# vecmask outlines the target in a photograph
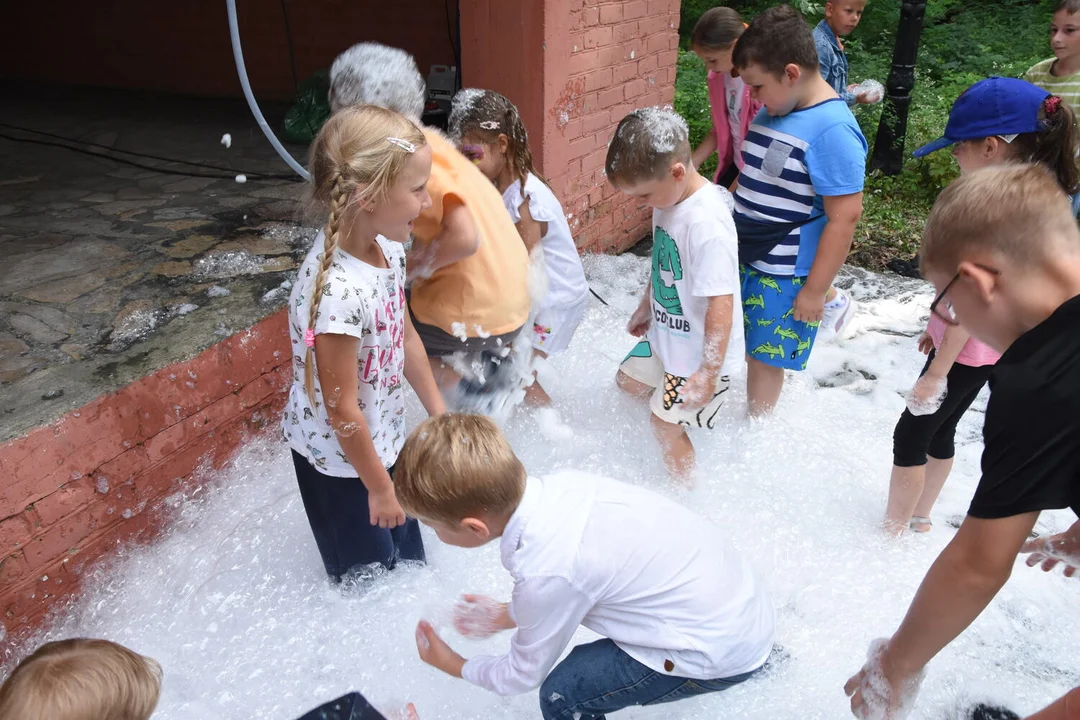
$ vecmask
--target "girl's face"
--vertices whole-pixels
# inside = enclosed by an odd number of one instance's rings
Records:
[[[961,141],[955,144],[952,149],[952,154],[962,173],[966,173],[1004,162],[1008,159],[1009,151],[1009,146],[1003,139],[996,137]]]
[[[734,44],[726,49],[713,49],[696,47],[692,48],[693,52],[702,60],[708,70],[714,73],[721,74],[730,74],[733,68],[732,55]]]
[[[1071,14],[1064,9],[1055,13],[1052,19],[1050,36],[1052,49],[1057,59],[1068,59],[1077,57],[1080,53],[1080,14]]]
[[[433,204],[426,188],[431,171],[432,161],[432,151],[430,145],[419,146],[409,157],[395,184],[387,195],[386,199],[372,204],[367,215],[374,230],[388,239],[404,243],[410,239],[414,220]]]
[[[484,175],[494,182],[507,163],[506,153],[507,139],[505,135],[500,135],[496,143],[490,143],[472,133],[467,133],[462,137],[459,147],[463,155],[473,162]]]

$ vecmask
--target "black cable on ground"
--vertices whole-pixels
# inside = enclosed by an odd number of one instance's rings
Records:
[[[278,179],[291,179],[294,174],[274,174],[255,171],[247,171],[208,163],[171,158],[145,153],[121,149],[98,143],[70,138],[60,135],[43,131],[31,129],[0,122],[0,127],[29,134],[34,134],[53,138],[74,145],[83,145],[100,148],[110,152],[166,162],[176,164],[187,165],[226,172],[235,174],[244,174],[250,178],[254,177]],[[79,152],[83,149],[63,145],[53,144],[58,147],[63,147]],[[35,142],[30,140],[25,140],[4,136],[11,140],[18,141]],[[156,170],[158,168],[147,168]]]
[[[610,306],[608,302],[603,298],[590,286],[589,289],[591,294],[595,297],[605,306]]]
[[[49,141],[14,137],[5,133],[0,133],[0,139],[5,139],[11,141],[60,148],[113,162],[138,168],[161,174],[205,178],[235,180],[236,175],[245,173],[238,172],[232,175],[203,173],[162,168],[86,149]],[[258,174],[252,173],[247,179],[254,181],[293,179],[297,176],[293,174]],[[167,162],[183,162],[170,160]]]

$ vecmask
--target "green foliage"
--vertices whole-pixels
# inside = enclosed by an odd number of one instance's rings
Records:
[[[1051,55],[1048,43],[1049,22],[1057,0],[932,0],[928,1],[905,143],[904,172],[893,178],[874,173],[867,178],[864,215],[851,257],[853,262],[877,269],[896,256],[909,257],[917,250],[924,220],[938,193],[959,173],[948,151],[941,151],[923,159],[913,159],[911,151],[942,135],[953,100],[974,82],[992,75],[1019,77],[1033,64]],[[857,31],[843,41],[849,58],[851,83],[874,77],[885,84],[890,68],[902,1],[898,0],[870,0]],[[711,125],[703,65],[692,53],[680,53],[676,86],[675,108],[688,119],[695,146]],[[720,3],[716,0],[683,0],[680,30],[684,48],[694,24],[703,12]],[[881,114],[881,106],[858,106],[855,112],[872,151]],[[738,10],[747,21],[762,10],[776,4],[776,0],[730,0],[726,4]],[[814,25],[822,16],[824,1],[792,0]]]

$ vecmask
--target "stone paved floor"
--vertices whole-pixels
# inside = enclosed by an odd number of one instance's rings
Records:
[[[127,166],[61,149],[0,139],[0,443],[160,367],[191,356],[285,305],[291,275],[314,233],[298,226],[303,185],[295,180],[236,180],[181,176]],[[243,102],[195,100],[102,91],[47,90],[34,92],[4,91],[0,122],[124,149],[270,174],[289,172],[261,134]],[[53,139],[0,127],[0,134],[49,141]],[[212,171],[134,158],[152,166],[216,173]],[[263,108],[274,127],[284,108]],[[232,135],[231,149],[219,142],[226,131]],[[304,147],[289,148],[303,163]]]

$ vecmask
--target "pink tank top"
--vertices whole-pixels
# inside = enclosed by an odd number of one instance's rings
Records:
[[[969,367],[978,367],[996,364],[1001,355],[996,351],[972,337],[965,344],[957,358],[956,362]],[[931,314],[927,329],[935,348],[940,348],[947,327],[946,323],[931,312]]]

